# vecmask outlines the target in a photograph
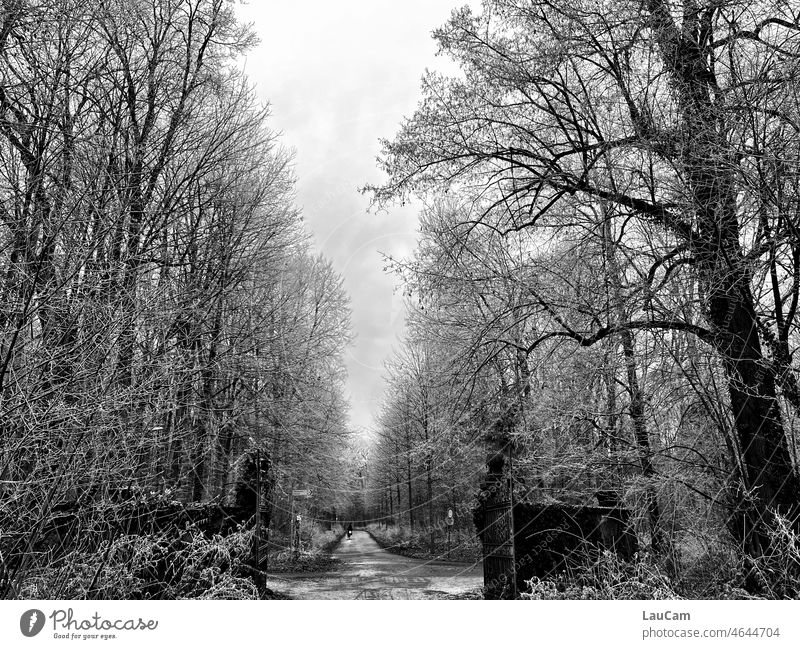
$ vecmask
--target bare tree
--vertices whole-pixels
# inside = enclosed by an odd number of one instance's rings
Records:
[[[457,191],[480,200],[465,223],[476,229],[488,227],[508,237],[527,230],[536,231],[538,246],[581,227],[586,211],[608,203],[623,222],[620,236],[642,275],[640,294],[650,292],[626,321],[618,322],[611,311],[599,319],[569,318],[561,306],[533,296],[553,324],[523,346],[527,353],[559,337],[586,347],[623,332],[679,332],[694,335],[717,352],[726,376],[727,394],[737,434],[733,460],[741,485],[734,497],[745,522],[733,524],[738,536],[756,554],[766,540],[757,531],[771,509],[794,515],[798,500],[798,482],[778,401],[778,390],[792,400],[792,373],[772,340],[789,335],[794,315],[793,251],[796,239],[783,209],[793,210],[793,188],[785,174],[794,159],[779,134],[791,129],[799,28],[788,8],[757,4],[684,2],[678,7],[655,1],[622,3],[609,18],[600,6],[590,2],[487,2],[482,16],[460,9],[436,35],[441,48],[461,65],[466,75],[452,80],[429,73],[424,82],[425,99],[392,142],[385,143],[383,165],[390,177],[386,185],[372,189],[379,204],[412,192]],[[700,308],[687,320],[687,310],[663,297],[673,282],[688,282]]]

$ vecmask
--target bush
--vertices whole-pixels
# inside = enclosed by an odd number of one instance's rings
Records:
[[[767,530],[766,551],[761,556],[753,560],[746,559],[739,573],[745,574],[745,583],[749,591],[770,599],[800,599],[800,539],[794,526],[786,517],[776,514]]]
[[[745,588],[747,573],[745,568],[746,560],[735,553],[732,549],[720,545],[711,547],[698,556],[684,563],[676,581],[676,589],[686,597],[693,599],[744,599],[752,597]]]
[[[271,554],[269,564],[269,572],[316,572],[330,570],[338,564],[339,560],[331,556],[332,551],[344,535],[344,528],[340,525],[335,525],[332,530],[325,529],[316,523],[312,528],[309,536],[302,542],[299,551],[295,551],[289,547],[288,537],[284,539],[285,548]]]
[[[554,579],[542,579],[535,577],[528,581],[529,592],[521,594],[521,599],[596,600],[665,599],[679,599],[668,578],[656,563],[646,555],[636,555],[632,561],[623,561],[613,552],[603,551],[596,560],[577,569],[570,576],[563,572]]]
[[[439,529],[435,530],[433,548],[431,548],[431,533],[429,529],[417,530],[412,534],[408,529],[401,526],[384,526],[377,524],[369,524],[366,529],[382,548],[394,553],[413,558],[446,560],[448,555],[448,546],[446,532]],[[451,536],[450,553],[450,560],[469,562],[475,562],[481,560],[481,547],[477,537],[454,531]]]
[[[72,552],[50,567],[26,579],[20,593],[20,598],[33,599],[203,599],[258,599],[246,562],[249,558],[252,533],[240,531],[224,536],[206,537],[195,528],[187,528],[177,539],[164,536],[121,536],[110,542],[104,542],[98,552]]]
[[[563,573],[554,579],[533,579],[527,582],[530,590],[520,596],[524,599],[675,599],[679,598],[700,599],[797,599],[800,595],[800,537],[785,517],[776,516],[766,532],[766,552],[757,558],[723,545],[714,545],[678,566],[675,577],[671,578],[663,566],[651,556],[646,554],[636,555],[631,562],[622,561],[615,554],[605,551],[594,562],[588,560],[570,575]]]
[[[311,542],[311,551],[331,552],[343,537],[346,531],[342,525],[336,523],[331,530],[326,530],[317,525],[315,525],[312,531]]]
[[[412,536],[406,529],[399,526],[382,526],[378,524],[368,524],[367,529],[368,533],[372,536],[381,547],[390,551],[397,551],[409,546]]]

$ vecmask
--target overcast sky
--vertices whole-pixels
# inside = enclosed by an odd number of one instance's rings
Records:
[[[272,104],[272,127],[283,132],[283,143],[296,151],[298,202],[317,245],[342,275],[352,303],[355,344],[348,354],[351,421],[355,427],[369,429],[383,390],[383,364],[403,331],[404,313],[400,293],[393,290],[396,282],[384,273],[381,252],[396,256],[409,255],[415,244],[417,223],[415,207],[397,208],[386,214],[367,214],[368,198],[357,193],[359,186],[382,179],[375,163],[381,137],[393,137],[403,116],[411,114],[419,98],[420,79],[425,69],[448,69],[448,62],[435,56],[436,46],[429,34],[448,19],[452,9],[467,2],[461,0],[306,0],[295,2],[271,2],[252,0],[240,9],[241,20],[253,23],[262,43],[247,56],[246,70],[262,98]]]

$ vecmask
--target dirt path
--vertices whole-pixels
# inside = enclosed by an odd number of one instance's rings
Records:
[[[436,599],[449,598],[483,586],[481,565],[463,564],[407,558],[382,550],[367,532],[355,531],[351,540],[344,539],[332,553],[343,562],[335,571],[323,573],[284,574],[269,576],[267,587],[286,593],[295,599]]]

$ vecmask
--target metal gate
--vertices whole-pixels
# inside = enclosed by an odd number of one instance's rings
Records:
[[[483,554],[484,586],[488,597],[515,597],[515,563],[513,514],[512,501],[508,497],[507,490],[502,488],[502,482],[494,484],[483,504],[483,529],[481,535]]]

